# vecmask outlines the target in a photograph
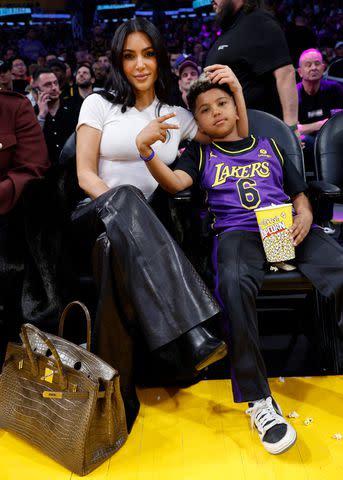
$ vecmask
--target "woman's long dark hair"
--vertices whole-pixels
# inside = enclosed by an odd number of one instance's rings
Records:
[[[111,48],[111,60],[112,66],[108,82],[106,87],[106,91],[99,93],[113,104],[122,104],[122,112],[124,113],[127,107],[133,107],[136,102],[136,97],[132,87],[128,81],[123,71],[123,51],[125,40],[130,33],[139,32],[145,33],[150,39],[154,50],[156,54],[158,69],[157,79],[155,83],[155,93],[161,104],[168,103],[171,72],[167,51],[164,42],[163,38],[158,29],[150,22],[143,18],[138,18],[129,20],[118,27],[113,38]]]

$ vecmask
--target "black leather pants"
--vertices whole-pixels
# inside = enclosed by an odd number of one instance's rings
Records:
[[[73,225],[81,241],[95,246],[93,254],[93,268],[99,292],[99,297],[93,341],[94,351],[120,371],[122,382],[122,386],[132,393],[134,343],[143,338],[150,350],[155,350],[169,343],[200,323],[219,313],[219,307],[203,282],[183,253],[157,218],[140,191],[133,186],[121,186],[107,192],[91,202],[78,208],[72,215]],[[96,240],[103,231],[104,236]]]

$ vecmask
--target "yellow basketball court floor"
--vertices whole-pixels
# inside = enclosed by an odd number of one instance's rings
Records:
[[[250,430],[250,418],[243,414],[247,404],[237,405],[232,402],[230,380],[215,380],[203,381],[187,389],[161,388],[140,389],[139,394],[141,402],[140,414],[125,446],[109,460],[85,478],[95,480],[271,480],[339,480],[343,478],[343,439],[333,438],[343,434],[343,375],[322,377],[271,379],[270,383],[274,395],[286,415],[294,411],[300,416],[290,419],[298,433],[297,444],[287,452],[279,456],[273,456],[264,451],[256,432]],[[79,478],[22,441],[0,430],[0,480],[67,480]]]

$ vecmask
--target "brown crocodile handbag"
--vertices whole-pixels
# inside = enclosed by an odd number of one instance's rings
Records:
[[[57,336],[44,333],[33,325],[24,324],[21,333],[22,345],[9,343],[3,368],[0,378],[0,427],[20,437],[41,450],[61,464],[79,475],[84,475],[90,472],[111,456],[125,443],[127,436],[125,413],[120,391],[118,372],[99,358],[85,349]],[[89,351],[90,343],[90,320],[88,311],[84,305],[79,302],[68,304],[61,317],[60,328],[61,332],[66,314],[72,306],[79,305],[84,309],[87,319],[87,346]]]

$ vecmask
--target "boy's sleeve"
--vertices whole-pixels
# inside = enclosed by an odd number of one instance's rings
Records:
[[[289,196],[293,196],[299,193],[308,191],[308,186],[296,168],[283,149],[280,149],[284,161],[283,165],[284,183],[284,190]]]
[[[176,163],[175,170],[182,170],[191,176],[194,185],[200,181],[201,170],[200,160],[201,156],[201,145],[195,142],[191,142],[182,154]]]

